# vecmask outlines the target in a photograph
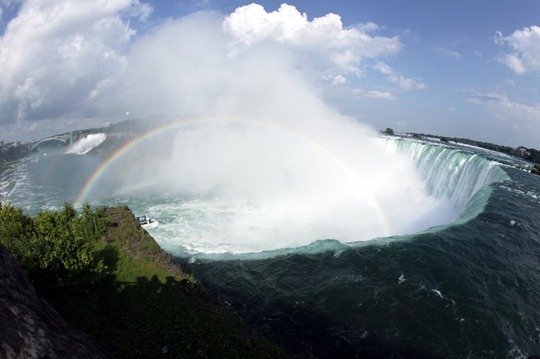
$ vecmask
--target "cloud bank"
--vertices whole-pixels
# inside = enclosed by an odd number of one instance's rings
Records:
[[[343,85],[373,69],[368,61],[378,62],[376,71],[383,72],[389,82],[401,90],[419,89],[423,87],[421,81],[408,79],[394,72],[389,66],[383,67],[381,59],[397,54],[403,46],[398,38],[373,35],[380,27],[372,23],[345,28],[338,15],[330,14],[310,20],[293,6],[282,4],[277,11],[267,12],[261,5],[253,4],[238,8],[232,14],[198,13],[179,19],[170,19],[138,34],[139,25],[151,17],[152,7],[138,0],[81,1],[59,0],[27,0],[21,4],[17,16],[10,20],[0,38],[0,125],[10,125],[18,131],[57,131],[64,126],[77,127],[77,119],[101,118],[118,119],[128,112],[134,117],[164,115],[169,116],[224,112],[246,114],[255,110],[265,112],[268,96],[280,93],[279,97],[290,102],[301,100],[301,96],[313,96],[320,88]],[[246,103],[258,104],[246,110]]]
[[[123,53],[136,31],[126,25],[126,18],[138,17],[142,20],[149,15],[150,7],[137,1],[116,0],[107,2],[90,0],[76,1],[56,1],[30,0],[23,3],[16,18],[9,22],[0,40],[0,107],[2,123],[76,116],[87,116],[94,112],[92,107],[110,82],[128,65]]]
[[[301,13],[293,6],[284,4],[276,11],[267,13],[261,5],[253,4],[238,8],[224,20],[224,27],[235,39],[239,43],[248,46],[264,42],[274,42],[292,46],[298,51],[313,55],[317,54],[319,58],[328,61],[321,64],[326,66],[329,74],[335,77],[351,74],[359,75],[363,72],[361,68],[362,60],[366,58],[374,58],[396,54],[403,47],[397,37],[387,38],[389,37],[370,36],[370,32],[378,30],[378,25],[371,23],[344,29],[340,16],[335,14],[329,14],[309,21],[305,13]]]
[[[529,122],[536,125],[540,125],[540,104],[538,103],[531,105],[511,100],[508,96],[495,93],[480,93],[470,97],[469,102],[471,103],[484,106],[492,115],[500,119],[510,120],[516,124],[520,123]],[[520,121],[516,121],[517,117]]]

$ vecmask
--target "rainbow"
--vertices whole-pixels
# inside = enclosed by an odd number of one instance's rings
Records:
[[[74,207],[80,207],[87,199],[90,193],[107,171],[108,168],[113,166],[126,154],[149,139],[170,130],[175,130],[203,122],[209,123],[218,121],[225,122],[230,122],[238,124],[258,124],[291,134],[303,141],[307,143],[331,158],[344,170],[358,179],[361,184],[362,180],[358,174],[344,161],[331,151],[316,141],[302,134],[285,127],[257,120],[235,119],[224,118],[222,117],[206,116],[208,117],[191,118],[172,121],[148,131],[132,139],[116,150],[111,154],[105,160],[92,174],[84,184],[78,194],[74,203]],[[385,236],[391,235],[392,231],[392,227],[382,207],[374,196],[367,197],[367,199],[379,218],[385,232]]]
[[[184,121],[180,120],[178,121],[174,121],[148,131],[132,139],[113,152],[91,175],[80,190],[74,203],[75,206],[80,206],[85,201],[95,185],[107,170],[110,167],[116,163],[124,154],[129,152],[132,149],[146,140],[165,131],[176,128],[190,121]]]

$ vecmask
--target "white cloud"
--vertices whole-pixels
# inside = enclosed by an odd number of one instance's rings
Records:
[[[290,48],[267,43],[248,48],[230,57],[230,45],[234,40],[229,33],[221,31],[223,18],[216,14],[200,13],[177,20],[167,22],[134,43],[127,57],[129,63],[121,79],[118,91],[123,98],[113,97],[109,106],[120,105],[135,117],[142,117],[163,113],[182,116],[215,114],[236,116],[261,117],[279,114],[275,117],[286,119],[293,115],[306,118],[305,111],[319,108],[321,113],[325,112],[318,94],[306,79],[302,68],[298,67],[294,53]]]
[[[527,70],[523,62],[520,58],[518,54],[514,53],[512,54],[507,54],[503,55],[498,59],[499,61],[507,66],[515,72],[515,73],[519,74],[523,74],[528,71]]]
[[[149,17],[153,11],[153,8],[149,4],[145,3],[141,3],[140,0],[131,0],[130,6],[125,10],[123,10],[123,14],[124,12],[128,18],[138,18],[142,22],[146,22]]]
[[[344,84],[347,83],[347,78],[341,75],[337,75],[333,80],[333,84],[336,85]]]
[[[537,148],[538,140],[537,132],[540,125],[540,103],[526,103],[515,100],[504,94],[492,92],[485,93],[476,93],[469,98],[468,102],[477,106],[484,111],[485,116],[478,115],[475,120],[480,134],[486,135],[486,129],[489,129],[490,141],[491,142],[509,145],[516,147],[520,145]]]
[[[396,73],[391,67],[386,64],[382,62],[377,62],[372,68],[376,70],[385,75],[387,80],[397,85],[399,90],[407,91],[412,90],[421,90],[426,88],[425,84],[421,80],[417,79],[413,79],[407,78],[402,75]]]
[[[385,91],[368,91],[367,93],[366,91],[365,97],[370,98],[388,100],[393,100],[396,98],[395,97],[392,93]]]
[[[494,93],[479,93],[470,97],[468,101],[473,104],[482,106],[486,110],[495,117],[501,119],[517,124],[527,122],[538,125],[540,125],[540,103],[532,104],[533,105],[514,101],[509,98],[505,95]]]
[[[500,45],[505,45],[511,48],[512,51],[501,55],[497,60],[501,62],[518,74],[523,74],[527,72],[540,72],[540,26],[532,26],[530,27],[526,27],[521,30],[517,30],[509,36],[504,37],[500,31],[496,33],[495,41]]]
[[[290,111],[302,118],[307,107],[327,111],[319,99],[323,91],[313,89],[314,82],[347,91],[356,86],[331,86],[349,84],[352,78],[372,69],[367,63],[398,53],[402,45],[397,37],[374,36],[371,32],[379,30],[377,24],[371,23],[345,28],[338,15],[330,14],[310,20],[293,6],[283,5],[276,11],[267,13],[262,6],[254,4],[239,8],[228,16],[212,13],[196,13],[180,19],[170,19],[157,25],[145,34],[137,36],[129,20],[146,21],[151,13],[152,7],[138,0],[27,0],[22,5],[17,16],[10,21],[0,42],[0,122],[11,123],[11,131],[42,131],[80,124],[89,119],[123,117],[127,110],[134,117],[158,115],[184,115],[218,113],[250,116],[271,111]],[[419,80],[406,78],[379,64],[378,71],[386,71],[385,76],[400,90],[418,89],[424,86]],[[377,86],[377,91],[363,92],[362,97],[393,99],[393,93]],[[39,126],[31,123],[40,120]]]
[[[284,4],[276,11],[268,12],[260,5],[252,4],[239,8],[225,19],[224,24],[226,31],[233,35],[240,45],[251,46],[264,42],[274,42],[293,46],[299,51],[312,55],[312,61],[318,57],[320,62],[319,66],[323,68],[329,73],[333,74],[332,78],[338,75],[354,74],[358,75],[362,73],[361,64],[363,59],[396,54],[402,47],[398,37],[371,36],[369,32],[378,30],[378,26],[373,23],[364,24],[349,28],[344,28],[340,16],[332,13],[309,21],[305,13],[301,13],[293,6]]]
[[[65,0],[54,1],[40,0],[27,0],[21,7],[17,16],[9,22],[3,35],[0,39],[0,107],[3,121],[47,118],[64,116],[76,113],[81,116],[86,111],[92,112],[92,94],[96,95],[100,85],[127,65],[123,53],[135,32],[122,17],[139,17],[143,20],[149,13],[149,7],[136,0],[116,0],[106,1],[80,0],[76,2]]]

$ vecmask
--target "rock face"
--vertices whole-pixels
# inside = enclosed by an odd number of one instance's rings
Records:
[[[69,326],[52,307],[39,296],[18,264],[4,247],[0,244],[0,358],[113,358],[109,354],[102,350],[83,333]]]

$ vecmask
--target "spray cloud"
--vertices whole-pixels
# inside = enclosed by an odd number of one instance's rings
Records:
[[[224,18],[214,13],[201,13],[168,22],[135,42],[128,56],[129,64],[117,89],[122,106],[136,116],[148,116],[163,113],[184,118],[186,124],[175,129],[172,150],[152,160],[151,169],[144,174],[138,165],[125,164],[122,168],[123,187],[140,189],[141,183],[167,197],[175,217],[165,228],[170,246],[179,245],[194,251],[253,251],[305,245],[315,240],[330,238],[346,241],[366,240],[375,237],[414,231],[439,223],[441,215],[448,217],[447,207],[427,195],[423,184],[410,163],[396,155],[385,153],[373,131],[324,104],[318,89],[319,82],[360,75],[362,59],[392,54],[400,49],[397,38],[369,37],[365,31],[375,28],[373,23],[362,28],[343,29],[339,16],[331,15],[309,21],[292,6],[284,5],[276,12],[268,13],[253,3]],[[142,152],[156,152],[156,147],[141,147]]]

